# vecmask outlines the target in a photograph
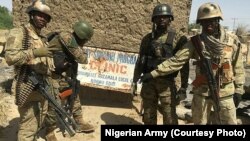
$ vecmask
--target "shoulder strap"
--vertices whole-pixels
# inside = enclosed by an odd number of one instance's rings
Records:
[[[201,41],[200,36],[201,35],[196,35],[192,37],[191,36],[191,41],[195,48],[197,52],[200,57],[200,58],[204,58],[204,56],[202,50],[203,50]]]
[[[172,29],[171,29],[168,31],[168,35],[166,40],[166,44],[169,45],[173,45],[173,43],[176,33],[176,31]]]
[[[237,48],[236,52],[233,57],[232,65],[235,66],[237,61],[236,58],[238,58],[241,50],[242,48],[241,44],[240,43],[238,44],[236,50]]]
[[[173,52],[174,56],[178,50],[186,43],[187,43],[188,39],[184,34],[182,37],[181,35],[181,37],[176,44],[175,48],[174,48]]]
[[[48,36],[45,38],[47,38],[47,42],[49,42],[57,35],[59,35],[59,32],[52,32],[46,35]]]

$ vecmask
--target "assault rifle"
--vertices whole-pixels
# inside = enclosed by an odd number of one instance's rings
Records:
[[[74,61],[71,65],[71,76],[69,79],[66,75],[66,80],[70,85],[71,90],[72,88],[72,94],[68,96],[65,106],[66,111],[71,112],[73,107],[74,102],[78,94],[79,94],[80,82],[77,78],[78,63]]]
[[[201,42],[200,35],[196,35],[196,36],[191,37],[191,40],[196,50],[200,57],[201,61],[201,66],[205,71],[205,73],[207,81],[208,84],[211,97],[215,104],[214,103],[214,108],[216,116],[219,122],[220,125],[221,123],[221,121],[219,113],[220,109],[219,102],[219,92],[218,85],[216,80],[212,69],[211,60],[209,58],[205,57],[203,52],[202,50],[204,47],[202,43]],[[218,73],[217,75],[219,75]],[[218,79],[218,76],[217,77]]]
[[[70,117],[70,116],[58,103],[53,96],[49,91],[49,89],[48,84],[44,83],[45,82],[41,82],[36,78],[38,78],[36,73],[32,71],[29,75],[28,78],[39,92],[48,100],[50,105],[55,109],[56,117],[57,115],[58,120],[60,123],[69,134],[71,137],[75,135],[75,131],[74,131],[73,127],[77,127],[77,125],[74,119]]]

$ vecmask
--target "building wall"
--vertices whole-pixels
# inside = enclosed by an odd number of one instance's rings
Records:
[[[79,19],[84,19],[88,21],[93,25],[94,29],[94,35],[91,41],[86,45],[91,46],[105,48],[118,50],[132,52],[138,52],[141,39],[146,34],[151,31],[152,25],[151,20],[151,16],[154,6],[156,6],[158,2],[161,3],[167,3],[171,5],[173,9],[174,15],[174,20],[172,25],[178,29],[185,27],[187,27],[191,6],[192,0],[124,0],[46,0],[46,2],[50,7],[52,11],[52,15],[53,19],[45,31],[46,34],[51,31],[70,30],[74,22],[75,22]],[[19,26],[27,21],[28,17],[25,11],[27,7],[33,0],[13,0],[14,25]]]

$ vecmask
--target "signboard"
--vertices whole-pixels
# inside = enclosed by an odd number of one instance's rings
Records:
[[[103,49],[98,48],[84,47],[84,50],[87,52],[88,56],[88,64],[79,64],[78,71],[78,78],[81,82],[81,85],[112,90],[120,91],[125,92],[129,92],[133,78],[134,68],[138,55],[139,54],[123,52],[119,51]]]

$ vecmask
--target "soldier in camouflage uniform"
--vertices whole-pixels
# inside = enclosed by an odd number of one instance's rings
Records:
[[[206,3],[201,5],[198,11],[197,18],[197,23],[201,24],[202,28],[202,33],[195,37],[200,37],[201,43],[204,45],[201,49],[205,57],[210,58],[212,66],[213,74],[216,74],[215,78],[219,78],[220,81],[216,82],[218,86],[219,90],[219,103],[220,110],[214,112],[217,112],[220,118],[220,121],[216,121],[217,124],[237,124],[236,113],[236,108],[241,96],[244,92],[243,86],[245,81],[245,77],[241,49],[236,39],[234,42],[229,42],[230,38],[220,26],[219,21],[222,20],[222,13],[220,8],[217,4],[211,3]],[[215,101],[212,100],[209,89],[207,79],[199,79],[205,77],[205,72],[197,62],[196,71],[196,77],[192,84],[194,85],[193,92],[194,94],[192,104],[192,112],[194,124],[207,124],[208,118],[210,116],[211,108],[215,109]],[[180,69],[181,69],[182,65],[189,61],[190,58],[195,58],[199,63],[200,59],[198,54],[198,50],[193,44],[192,40],[190,40],[178,51],[174,57],[168,59],[161,64],[154,70],[149,73],[144,75],[141,79],[144,81],[161,76],[167,75]],[[234,100],[236,101],[236,105],[234,104]]]
[[[50,22],[51,18],[50,12],[50,8],[41,1],[34,1],[31,6],[28,7],[26,12],[28,13],[30,19],[28,24],[23,26],[19,28],[15,28],[11,30],[8,36],[6,44],[6,49],[5,58],[8,65],[14,65],[15,69],[15,75],[12,87],[12,91],[16,97],[16,102],[20,116],[19,120],[18,137],[18,141],[32,141],[36,140],[36,134],[42,123],[47,112],[48,102],[38,91],[34,90],[28,80],[27,80],[29,72],[32,71],[36,73],[39,77],[39,81],[49,84],[51,89],[51,72],[55,70],[53,60],[52,51],[58,49],[48,46],[47,42],[44,42],[46,38],[41,35],[41,30]]]
[[[61,98],[57,95],[69,89],[72,89],[72,82],[69,81],[77,78],[72,78],[72,74],[77,77],[77,67],[75,68],[71,65],[72,61],[76,61],[76,63],[85,64],[87,63],[87,54],[82,48],[85,43],[90,40],[93,35],[93,28],[88,22],[84,21],[79,21],[74,24],[73,28],[73,32],[68,32],[52,33],[50,37],[48,37],[49,43],[54,45],[61,50],[54,54],[54,59],[56,70],[53,74],[54,88],[55,93],[56,91],[56,98]],[[79,93],[76,93],[76,98],[72,104],[70,110],[72,113],[75,120],[78,125],[76,128],[76,132],[93,132],[95,127],[88,123],[83,120],[83,115],[80,102]],[[46,139],[49,141],[55,141],[57,140],[54,134],[54,130],[56,127],[56,118],[54,112],[54,110],[49,107],[49,112],[46,118]]]
[[[178,33],[174,30],[169,27],[170,24],[174,19],[170,6],[166,4],[159,4],[154,8],[152,16],[153,27],[153,31],[145,36],[142,40],[140,48],[139,56],[136,63],[133,80],[132,89],[136,89],[136,84],[140,77],[142,73],[147,73],[153,70],[162,62],[166,59],[172,57],[174,54],[176,45],[180,46],[186,42],[186,37]],[[160,102],[160,108],[163,115],[163,124],[178,124],[178,120],[176,112],[176,93],[175,78],[176,74],[172,74],[143,82],[141,93],[143,104],[144,113],[143,114],[143,120],[144,124],[149,125],[153,125],[157,124],[157,115],[158,99]],[[187,84],[188,78],[189,66],[187,62],[186,68],[185,66],[186,71],[181,71],[186,74],[181,76],[185,76],[186,78],[183,77],[182,82]],[[183,89],[187,89],[187,85],[183,85]]]

